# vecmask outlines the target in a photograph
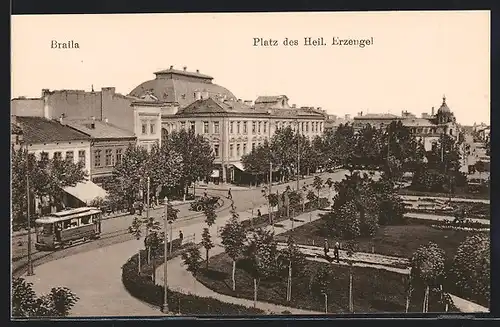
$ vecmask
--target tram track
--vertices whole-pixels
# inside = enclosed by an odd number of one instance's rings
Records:
[[[79,253],[90,251],[100,248],[133,240],[136,239],[128,232],[128,228],[102,233],[99,239],[75,244],[66,248],[48,252],[36,250],[32,252],[32,265],[34,266],[46,263],[51,261],[56,260]],[[28,263],[27,261],[28,255],[26,254],[12,259],[12,275],[15,277],[19,277],[27,271]],[[203,213],[197,212],[186,216],[178,218],[175,223],[183,223],[191,221],[195,219],[203,217]],[[230,208],[230,205],[226,206],[226,200],[229,200],[221,197],[223,204],[215,213],[219,213]],[[111,217],[103,220],[121,218],[119,217]],[[234,203],[233,199],[228,201]]]

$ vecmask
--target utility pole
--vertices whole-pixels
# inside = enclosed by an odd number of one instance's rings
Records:
[[[164,199],[165,206],[164,217],[164,295],[162,311],[163,313],[168,314],[169,310],[168,305],[168,261],[168,233],[167,235],[168,222],[167,218],[168,214],[168,199],[166,196]]]
[[[146,240],[148,236],[149,225],[150,221],[149,222],[150,214],[150,178],[148,175],[147,180],[147,199],[146,218]],[[150,248],[148,245],[147,250],[147,256],[148,264],[150,261]]]
[[[31,233],[31,221],[30,194],[29,171],[29,162],[28,147],[26,142],[26,169],[27,167],[26,176],[27,199],[27,217],[28,239],[28,260],[27,275],[30,276],[34,275],[32,259],[32,249],[31,244],[32,246]]]

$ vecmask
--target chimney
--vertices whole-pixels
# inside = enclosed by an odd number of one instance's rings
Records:
[[[246,105],[251,106],[252,104],[252,100],[245,100],[244,103]]]
[[[187,66],[184,66],[183,69],[183,71],[186,71],[187,70]]]
[[[242,102],[242,99],[238,99],[237,102],[240,103]]]
[[[363,111],[361,111],[360,114],[360,116],[363,116]]]
[[[195,91],[195,101],[200,100],[201,100],[201,92],[199,91]]]
[[[350,118],[350,114],[345,114],[345,120],[349,120]]]
[[[174,67],[172,64],[169,69],[171,69],[171,71]]]
[[[199,73],[199,69],[196,69],[196,73]]]
[[[296,108],[296,104],[292,104],[292,108]]]
[[[421,118],[427,119],[428,117],[428,113],[422,113],[421,116]]]
[[[434,116],[434,107],[432,107],[431,111],[431,115]]]

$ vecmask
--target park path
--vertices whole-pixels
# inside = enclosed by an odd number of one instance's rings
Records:
[[[419,219],[425,220],[444,221],[452,221],[456,218],[454,216],[440,215],[435,214],[419,213],[413,212],[409,212],[404,214],[405,217]],[[490,225],[490,220],[488,219],[472,218],[465,218],[475,223],[479,223],[485,225]]]
[[[433,199],[437,200],[446,201],[446,202],[450,200],[449,197],[441,197],[422,195],[414,196],[416,195],[400,195],[402,199],[402,200],[417,201],[425,199]],[[490,200],[486,199],[476,199],[468,198],[452,197],[451,200],[453,202],[464,202],[477,203],[481,203],[490,204]]]
[[[211,297],[227,303],[237,304],[249,307],[254,307],[254,301],[222,294],[216,292],[199,283],[193,275],[186,270],[182,263],[182,259],[178,257],[168,261],[168,284],[171,289],[187,294],[193,294],[205,297]],[[310,215],[306,213],[296,217],[292,227],[292,220],[286,220],[279,223],[279,227],[274,227],[275,234],[280,234],[321,218],[320,211],[315,211]],[[257,300],[256,307],[269,313],[279,314],[287,310],[293,314],[323,314],[322,312],[312,311],[278,305]],[[210,257],[224,252],[221,242],[221,238],[217,234],[218,227],[211,226],[211,235],[213,235],[213,242],[217,246],[210,251]],[[157,283],[162,285],[164,278],[164,270],[163,265],[157,269]],[[240,216],[240,220],[246,220],[248,213],[244,211]],[[266,226],[266,229],[273,230],[273,226]],[[223,226],[225,223],[220,222],[218,226]],[[267,207],[261,209],[267,212]]]
[[[357,252],[354,253],[351,258],[348,257],[346,251],[340,250],[339,255],[340,262],[338,263],[334,260],[331,261],[326,259],[324,255],[324,249],[318,246],[298,245],[299,250],[306,255],[308,260],[313,261],[328,263],[335,265],[348,265],[347,260],[349,259],[353,261],[353,266],[360,267],[367,267],[377,269],[381,269],[407,275],[411,272],[409,268],[399,268],[402,266],[410,264],[408,258],[376,254],[375,253]],[[464,299],[454,295],[450,295],[452,298],[456,307],[462,312],[472,313],[479,312],[489,312],[489,309],[473,302]],[[286,243],[279,243],[278,247],[282,248],[286,247]],[[333,258],[333,250],[330,250],[327,255]]]

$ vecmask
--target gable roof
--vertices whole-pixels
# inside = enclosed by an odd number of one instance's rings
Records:
[[[75,130],[56,121],[46,119],[42,117],[21,117],[17,116],[16,119],[20,124],[23,131],[23,138],[30,143],[50,143],[54,142],[79,140],[90,141],[90,136]]]
[[[127,138],[135,138],[134,133],[120,128],[111,124],[98,120],[80,119],[82,120],[72,119],[67,119],[64,123],[68,126],[80,132],[84,133],[94,139]],[[92,122],[94,124],[94,128],[91,127]]]
[[[356,120],[373,119],[401,119],[401,117],[391,114],[385,113],[381,114],[377,114],[373,113],[375,114],[366,114],[361,116],[357,116],[353,118]]]
[[[255,101],[255,103],[274,103],[279,101],[284,98],[289,98],[285,95],[279,95],[277,96],[259,96]]]

